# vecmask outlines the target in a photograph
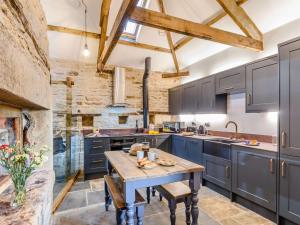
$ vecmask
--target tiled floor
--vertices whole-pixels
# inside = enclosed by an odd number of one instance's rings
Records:
[[[85,182],[81,180],[75,184],[54,216],[53,225],[116,225],[115,212],[112,206],[108,212],[105,212],[104,205],[103,179],[94,180]],[[272,225],[273,223],[249,210],[237,204],[229,202],[230,200],[205,187],[202,187],[199,193],[199,207],[200,211],[199,216],[199,225],[216,225],[220,224],[227,225]],[[151,199],[151,204],[146,206],[144,222],[145,225],[169,225],[169,211],[166,201],[160,202],[156,196]],[[184,204],[180,204],[177,208],[177,220],[176,224],[181,225],[185,224]]]

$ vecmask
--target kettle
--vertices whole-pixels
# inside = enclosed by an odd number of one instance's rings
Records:
[[[197,131],[198,135],[206,135],[206,129],[204,125],[200,125]]]

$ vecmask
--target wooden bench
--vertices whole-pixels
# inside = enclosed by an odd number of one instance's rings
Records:
[[[112,201],[116,209],[116,215],[117,225],[121,225],[125,222],[126,210],[126,206],[124,198],[121,190],[120,179],[106,175],[104,176],[105,188],[105,204],[106,210],[107,212]],[[134,205],[136,209],[137,225],[142,225],[143,223],[144,211],[144,207],[146,203],[144,199],[138,191],[136,191],[135,194],[135,198],[136,200]]]
[[[185,184],[182,182],[177,182],[173,183],[157,186],[155,188],[160,194],[160,200],[162,200],[162,197],[166,198],[168,202],[170,211],[170,215],[171,225],[175,225],[176,223],[176,207],[178,203],[180,203],[184,202],[185,203],[186,211],[185,209],[186,217],[186,224],[189,225],[191,224],[191,199],[192,195],[191,192],[190,187]]]

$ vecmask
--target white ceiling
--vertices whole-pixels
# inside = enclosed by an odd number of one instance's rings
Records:
[[[300,18],[300,0],[249,0],[242,6],[261,31],[265,33],[284,25],[296,19]],[[109,64],[139,68],[144,68],[144,58],[148,56],[152,57],[152,69],[158,71],[174,71],[174,66],[171,54],[148,50],[122,45],[117,45],[112,54],[108,62]],[[87,58],[83,57],[82,52],[84,41],[84,37],[68,34],[48,31],[49,43],[49,53],[51,58],[58,58],[76,60],[95,63],[97,59],[98,41],[94,39],[88,39],[88,44],[92,54]],[[48,24],[62,26],[84,30],[84,9],[79,0],[41,0],[46,16]],[[221,8],[215,0],[164,0],[167,13],[181,18],[201,23],[215,13]],[[180,68],[184,68],[196,62],[229,48],[229,46],[199,39],[193,39],[191,42],[176,52],[179,62]],[[145,43],[168,48],[167,37],[156,29],[142,26],[138,42]],[[99,23],[99,17],[102,0],[85,0],[88,7],[88,26],[87,30],[93,32],[100,32]],[[221,29],[242,34],[239,28],[235,25],[230,17],[227,16],[213,26]],[[108,31],[110,31],[121,4],[123,0],[112,0],[109,20]],[[149,9],[158,11],[157,0],[150,0]],[[181,38],[183,35],[176,34],[172,34],[174,42]]]

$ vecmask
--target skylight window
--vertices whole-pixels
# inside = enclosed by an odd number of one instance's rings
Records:
[[[136,41],[137,38],[139,33],[142,26],[136,23],[129,21],[128,21],[125,28],[123,33],[122,38],[129,39]],[[139,7],[147,8],[148,6],[149,0],[139,0],[137,4],[138,8]]]

